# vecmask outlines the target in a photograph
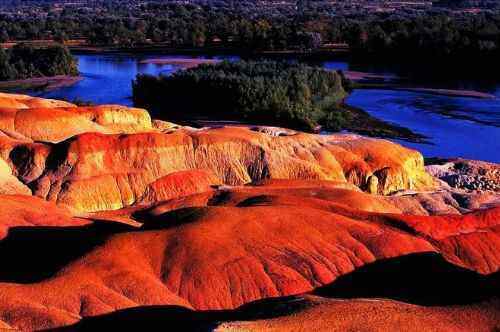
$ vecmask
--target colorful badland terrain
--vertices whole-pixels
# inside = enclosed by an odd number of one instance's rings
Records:
[[[102,329],[256,331],[390,331],[492,331],[500,327],[500,165],[468,160],[438,160],[425,166],[422,154],[389,141],[345,134],[317,135],[270,127],[217,127],[197,129],[151,119],[147,111],[113,105],[78,107],[66,102],[19,95],[0,94],[0,258],[0,328],[7,330],[98,330]]]

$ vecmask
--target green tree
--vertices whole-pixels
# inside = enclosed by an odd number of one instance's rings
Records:
[[[11,65],[10,61],[10,57],[8,53],[2,48],[0,48],[0,80],[10,80],[16,78],[17,74],[15,68]]]

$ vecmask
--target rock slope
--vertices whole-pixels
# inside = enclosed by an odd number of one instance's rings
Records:
[[[25,329],[47,328],[75,323],[83,317],[106,314],[119,309],[151,305],[174,305],[198,310],[233,309],[255,300],[303,293],[333,282],[339,277],[375,261],[418,253],[438,252],[451,262],[486,275],[496,273],[500,266],[500,209],[495,209],[462,216],[419,217],[363,211],[338,203],[339,189],[326,189],[316,195],[300,187],[296,193],[278,193],[271,185],[267,194],[265,186],[260,186],[258,193],[244,188],[210,194],[205,207],[200,202],[194,207],[183,197],[173,210],[160,211],[155,207],[132,212],[131,217],[143,225],[138,228],[128,226],[109,230],[101,220],[90,233],[88,225],[67,228],[58,237],[58,243],[68,243],[65,252],[78,251],[79,255],[58,265],[48,264],[44,274],[52,277],[25,282],[41,271],[24,270],[0,284],[0,319],[10,326]],[[21,254],[18,243],[26,243],[26,234],[21,229],[8,235],[1,250],[12,251],[14,247]],[[55,245],[48,242],[56,235],[48,233],[39,239],[30,238],[32,243],[39,243],[41,255]],[[95,244],[80,252],[82,238],[94,239]],[[365,210],[382,209],[376,201],[364,206]],[[76,242],[74,232],[81,237]],[[49,232],[57,233],[58,226]],[[29,259],[22,264],[32,264]]]
[[[365,329],[375,331],[399,326],[461,330],[474,326],[483,331],[500,325],[498,301],[500,258],[500,207],[496,207],[496,191],[449,187],[431,167],[427,173],[421,153],[384,140],[370,139],[355,135],[314,135],[273,128],[219,127],[197,129],[151,120],[146,111],[118,106],[78,107],[62,102],[2,94],[0,100],[0,327],[4,329],[35,330],[56,328],[101,330],[107,320],[126,326],[126,320],[160,313],[167,319],[223,330],[322,330]],[[335,295],[369,297],[371,293],[356,293],[377,283],[362,281],[337,293],[331,291],[356,279],[361,269],[368,269],[370,278],[393,280],[412,280],[399,290],[418,288],[420,293],[431,294],[447,288],[441,297],[447,301],[438,308],[391,301],[391,298],[415,303],[412,298],[374,292],[386,300],[331,300]],[[437,259],[409,260],[404,266],[416,267],[423,279],[400,274],[406,256],[432,254]],[[256,316],[254,311],[275,312],[275,308],[258,304],[270,298],[279,298],[280,317]],[[295,312],[287,297],[298,295],[303,306]],[[467,322],[453,322],[451,316],[470,317]],[[398,267],[377,265],[395,259]],[[462,304],[451,308],[444,304]]]

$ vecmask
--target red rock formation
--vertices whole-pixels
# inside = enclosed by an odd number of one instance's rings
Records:
[[[138,205],[150,205],[159,202],[187,196],[198,193],[202,193],[211,191],[213,186],[221,184],[217,177],[210,172],[202,170],[194,170],[192,171],[182,171],[171,173],[163,177],[148,185],[144,192],[143,196],[135,202]]]
[[[400,190],[424,188],[433,185],[433,180],[424,172],[422,156],[417,152],[383,140],[368,139],[353,135],[341,135],[323,136],[284,131],[277,137],[270,128],[226,128],[195,130],[188,128],[180,128],[156,120],[153,124],[146,111],[116,106],[77,107],[67,103],[33,98],[27,96],[2,94],[4,105],[11,108],[0,108],[0,155],[10,165],[12,174],[31,187],[38,196],[64,204],[83,212],[122,208],[138,202],[152,183],[174,172],[202,169],[211,171],[220,183],[232,185],[267,179],[316,179],[348,182],[368,191],[386,194]]]
[[[494,208],[489,210],[470,213],[463,216],[454,215],[450,216],[436,216],[424,218],[416,216],[404,216],[403,222],[414,229],[420,235],[430,239],[433,244],[438,248],[445,258],[454,263],[477,271],[481,273],[487,274],[495,272],[500,269],[500,208]]]
[[[172,304],[203,309],[233,308],[250,301],[267,297],[300,293],[331,281],[338,275],[352,271],[355,267],[379,258],[396,256],[404,253],[434,250],[426,241],[389,229],[382,232],[378,226],[312,209],[284,207],[253,207],[239,208],[218,207],[185,211],[185,220],[166,216],[155,224],[166,229],[127,233],[115,235],[77,261],[67,266],[52,278],[35,284],[1,284],[0,316],[9,325],[24,329],[49,327],[68,323],[82,316],[101,314],[137,305]],[[185,223],[173,228],[168,224],[181,222]],[[37,315],[40,321],[32,322]]]
[[[0,315],[7,325],[25,328],[58,326],[77,321],[81,317],[108,313],[120,308],[156,304],[171,304],[200,309],[228,309],[263,298],[302,293],[333,281],[338,277],[375,260],[413,253],[439,251],[452,262],[486,273],[497,271],[500,265],[494,260],[499,249],[500,241],[492,241],[494,235],[498,238],[499,221],[496,210],[463,216],[417,217],[381,214],[360,211],[337,203],[334,196],[344,189],[317,189],[318,197],[312,198],[306,183],[299,184],[296,192],[291,188],[287,194],[277,192],[277,183],[271,183],[266,195],[266,186],[237,188],[217,193],[211,193],[206,202],[215,206],[181,209],[162,214],[149,213],[136,215],[136,220],[147,223],[140,231],[119,233],[106,239],[104,243],[66,266],[50,279],[30,284],[0,284]],[[469,253],[474,249],[482,260],[464,262],[464,257],[454,258],[445,244],[449,236],[455,236],[453,252]],[[479,240],[484,233],[487,244],[470,243],[468,239],[472,234]],[[485,259],[491,268],[487,271],[483,271]],[[368,195],[358,192],[359,200]],[[33,322],[35,315],[40,321]]]
[[[210,170],[218,179],[220,183],[236,185],[269,178],[300,179],[316,179],[346,181],[346,177],[354,184],[363,187],[369,177],[380,177],[379,190],[385,193],[400,189],[430,186],[433,180],[423,171],[422,157],[418,154],[386,141],[370,140],[356,136],[320,136],[304,134],[282,137],[272,137],[243,128],[220,128],[196,131],[188,130],[179,130],[171,134],[151,133],[128,135],[114,135],[84,134],[53,148],[52,155],[58,156],[52,162],[53,166],[35,181],[36,195],[72,206],[81,211],[96,211],[120,208],[132,204],[142,197],[148,185],[172,172],[200,169]],[[377,149],[389,154],[387,160],[365,157],[369,153],[374,154]],[[363,144],[372,147],[366,148],[356,147]]]
[[[414,190],[433,188],[435,181],[424,169],[422,155],[386,140],[369,139],[354,135],[315,135],[262,128],[231,127],[194,129],[151,120],[146,111],[113,106],[82,107],[27,97],[1,94],[0,100],[0,143],[0,194],[19,193],[15,196],[0,195],[0,253],[4,270],[0,271],[0,328],[41,329],[73,324],[85,317],[108,314],[120,309],[152,305],[174,305],[195,310],[232,309],[256,300],[302,293],[329,284],[369,263],[416,253],[437,252],[453,264],[487,275],[497,272],[500,266],[500,208],[460,215],[465,210],[448,191],[423,193]],[[377,328],[394,327],[398,320],[408,320],[406,327],[420,320],[424,327],[467,328],[469,324],[435,323],[450,316],[439,309],[428,309],[389,302],[338,301],[314,303],[309,310],[300,313],[300,319],[325,319],[323,312],[338,312],[345,320],[329,318],[325,326],[339,329],[360,327],[365,321]],[[484,328],[492,325],[490,306],[485,309],[455,308],[454,314],[484,319]],[[379,322],[372,315],[363,321],[358,313],[370,312],[377,308],[397,319]],[[276,326],[293,328],[297,323],[291,318],[283,318]],[[274,321],[262,321],[248,328],[272,328]],[[457,213],[430,217],[417,214]],[[399,196],[382,196],[400,191],[406,191]],[[322,328],[311,321],[310,329]]]
[[[0,195],[0,240],[4,238],[11,227],[51,226],[75,226],[88,224],[92,221],[73,217],[71,213],[67,210],[54,204],[32,196],[14,195]]]

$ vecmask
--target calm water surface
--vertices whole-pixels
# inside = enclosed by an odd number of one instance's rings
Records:
[[[400,143],[419,150],[426,156],[460,157],[500,162],[500,81],[496,84],[491,84],[485,87],[473,81],[465,82],[467,87],[490,93],[498,97],[494,99],[482,99],[440,96],[421,93],[385,90],[356,90],[348,99],[348,103],[361,108],[379,118],[411,129],[428,137],[431,144]],[[41,94],[42,97],[55,98],[78,99],[98,104],[113,103],[127,105],[132,105],[131,94],[131,83],[137,74],[169,74],[179,69],[174,66],[142,63],[143,60],[154,58],[171,58],[175,56],[141,55],[79,55],[79,67],[84,79],[73,86]],[[354,70],[362,71],[366,69],[353,66],[346,62],[325,62],[323,67],[331,69]],[[393,75],[392,71],[378,70],[378,73]],[[222,58],[235,59],[235,57],[219,57]]]
[[[132,106],[131,92],[131,83],[137,74],[150,74],[154,75],[163,74],[167,75],[179,69],[179,67],[171,65],[143,63],[144,60],[151,59],[156,59],[175,58],[175,56],[141,55],[127,55],[104,54],[102,55],[81,55],[77,56],[79,61],[79,70],[84,79],[73,86],[41,94],[41,96],[49,98],[64,98],[70,100],[79,99],[85,101],[90,101],[97,104],[118,104]],[[231,59],[234,57],[214,57],[222,59]]]
[[[439,96],[400,91],[380,90],[357,90],[349,97],[348,102],[365,110],[374,116],[402,126],[429,137],[430,144],[419,144],[404,142],[399,142],[420,151],[426,156],[461,157],[472,159],[477,159],[495,162],[500,162],[500,129],[499,125],[500,105],[499,100],[488,100]],[[455,107],[458,115],[463,112],[474,120],[459,119],[435,112],[440,109],[448,110],[449,107]]]

